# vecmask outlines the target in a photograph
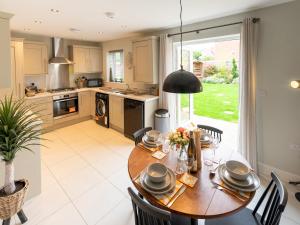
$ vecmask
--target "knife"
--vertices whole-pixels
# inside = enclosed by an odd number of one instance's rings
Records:
[[[184,194],[182,193],[186,190],[186,186],[183,185],[181,188],[175,195],[167,205],[168,208],[172,206],[172,205],[181,194]]]

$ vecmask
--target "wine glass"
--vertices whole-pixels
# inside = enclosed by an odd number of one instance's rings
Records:
[[[209,136],[209,140],[210,146],[209,148],[204,150],[203,153],[204,160],[204,164],[208,166],[213,166],[213,161],[215,156],[214,155],[214,146],[213,148],[214,144],[213,143],[214,139],[210,134]]]

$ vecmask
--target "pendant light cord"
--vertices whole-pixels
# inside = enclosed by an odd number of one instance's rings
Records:
[[[182,71],[183,69],[183,59],[182,55],[183,57],[182,42],[182,35],[183,37],[182,30],[182,25],[183,27],[182,22],[182,0],[180,0],[180,35],[181,51],[181,62],[180,66]]]

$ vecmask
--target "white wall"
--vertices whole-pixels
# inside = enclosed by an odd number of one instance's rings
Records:
[[[293,2],[284,4],[247,13],[235,15],[185,26],[184,31],[241,21],[244,17],[249,16],[261,18],[259,38],[259,48],[257,62],[257,72],[258,100],[257,105],[258,117],[257,121],[258,127],[258,154],[260,163],[292,173],[300,175],[300,151],[288,149],[290,144],[300,144],[300,89],[296,90],[289,88],[289,81],[300,78],[300,31],[299,27],[300,15],[300,1]],[[238,33],[240,32],[240,25],[235,25],[230,27],[220,28],[203,32],[184,35],[184,40],[191,40]],[[155,32],[150,34],[170,33],[179,32],[178,28]],[[178,36],[173,40],[178,42]]]

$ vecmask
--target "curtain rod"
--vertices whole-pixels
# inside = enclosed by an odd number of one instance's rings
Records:
[[[196,32],[194,33],[200,33],[198,32],[202,31],[218,28],[230,26],[235,25],[241,24],[244,22],[240,21],[238,22],[237,22],[226,24],[215,26],[204,28],[194,30],[186,31],[182,32],[182,34],[192,33]],[[168,37],[176,36],[181,34],[180,32],[178,33],[168,34]],[[252,21],[254,23],[256,23],[260,21],[260,18],[253,18]]]

